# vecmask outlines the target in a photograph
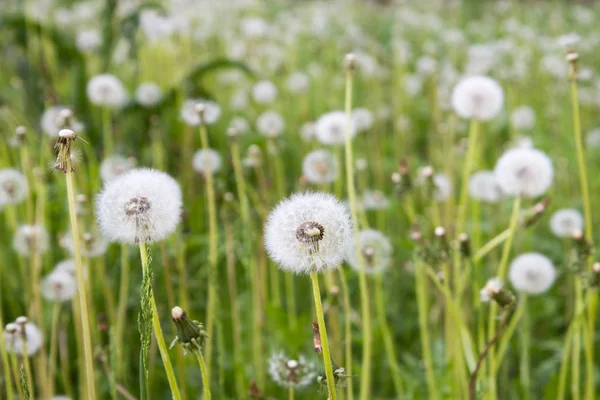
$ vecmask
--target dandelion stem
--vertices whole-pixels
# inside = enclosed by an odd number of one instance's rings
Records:
[[[310,274],[311,279],[316,312],[323,352],[323,356],[328,390],[329,400],[337,400],[336,391],[331,357],[324,317],[319,286],[318,276],[316,272],[312,271]]]
[[[86,284],[83,272],[83,265],[81,256],[79,228],[75,206],[75,195],[73,177],[70,165],[67,165],[66,173],[65,171],[67,191],[69,211],[76,267],[76,274],[78,290],[79,308],[81,320],[83,345],[84,349],[85,371],[88,399],[94,400],[96,397],[94,377],[93,360],[89,316],[87,304]]]
[[[480,122],[475,119],[471,120],[468,141],[468,146],[467,155],[463,169],[460,195],[457,220],[457,234],[463,233],[465,226],[468,202],[469,198],[468,191],[468,185],[470,176],[474,166],[476,155],[477,140],[480,128]]]
[[[48,365],[49,391],[49,395],[54,395],[55,370],[57,349],[58,345],[58,338],[57,334],[58,330],[58,325],[60,314],[60,302],[54,302],[53,307],[51,328],[50,347],[50,351]]]
[[[351,317],[351,310],[350,296],[346,278],[343,268],[339,268],[340,280],[344,305],[345,317],[345,368],[348,375],[352,377],[352,340]],[[347,400],[353,400],[353,384],[352,379],[347,380],[346,392]]]
[[[294,390],[294,386],[290,386],[288,390],[288,400],[294,400],[294,394],[295,396]]]
[[[356,248],[359,273],[359,283],[361,303],[362,334],[363,338],[363,348],[361,374],[361,387],[360,396],[361,400],[366,400],[370,399],[371,360],[372,344],[371,316],[367,282],[364,268],[364,264],[361,253],[358,246]],[[352,68],[347,68],[345,90],[345,109],[346,117],[345,140],[345,161],[347,185],[348,194],[354,229],[354,241],[359,244],[358,235],[359,229],[357,199],[354,177],[354,171],[352,145],[350,133],[352,98],[352,91],[353,73]]]
[[[211,395],[209,381],[209,377],[206,364],[202,353],[199,349],[195,349],[194,352],[198,361],[201,372],[202,378],[203,387],[204,395],[204,400],[211,400]]]
[[[117,359],[119,360],[116,373],[117,379],[121,378],[122,376],[125,365],[122,361],[124,352],[124,339],[123,339],[125,320],[126,319],[129,281],[130,266],[128,246],[123,244],[120,252],[121,266],[120,270],[121,272],[119,294],[119,301],[117,311],[115,335],[117,347]]]
[[[102,109],[102,117],[103,135],[104,157],[108,156],[112,154],[114,150],[113,136],[111,122],[111,111],[109,107],[104,106]]]
[[[173,369],[169,356],[167,348],[162,331],[152,288],[150,288],[150,299],[152,311],[152,320],[153,328],[159,350],[164,366],[169,384],[174,400],[180,400],[182,399],[178,388]],[[147,276],[150,272],[150,268],[148,254],[145,243],[139,242],[139,248],[142,265],[143,274]]]
[[[6,349],[6,346],[3,334],[0,334],[0,353],[2,357],[2,369],[6,377],[5,382],[7,398],[9,400],[13,400],[13,388],[12,383],[10,377],[10,365],[8,353]],[[4,327],[4,324],[2,316],[2,309],[0,303],[0,327]]]
[[[508,228],[493,238],[489,241],[483,246],[477,250],[474,256],[474,262],[478,262],[486,256],[490,252],[495,248],[504,242],[510,235],[510,229]]]

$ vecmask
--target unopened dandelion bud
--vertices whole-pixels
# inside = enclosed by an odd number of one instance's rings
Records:
[[[264,395],[257,385],[256,381],[252,380],[250,383],[249,387],[248,396],[253,399],[264,399]]]
[[[459,243],[461,255],[466,258],[469,258],[471,255],[471,247],[469,235],[465,233],[461,233],[459,236]]]
[[[569,50],[566,55],[566,59],[569,63],[569,79],[572,80],[576,80],[578,77],[578,72],[577,63],[579,58],[579,54],[575,51]]]
[[[175,339],[171,344],[171,348],[178,342],[182,344],[185,351],[201,350],[204,340],[208,337],[203,325],[203,324],[195,320],[190,319],[185,311],[177,306],[172,309],[171,316],[176,328],[177,335]]]
[[[24,126],[17,126],[15,132],[17,139],[17,140],[19,144],[23,144],[25,140],[26,136],[27,130]]]
[[[321,354],[322,354],[323,350],[320,335],[318,322],[313,322],[312,324],[314,349],[316,353]]]
[[[348,53],[345,57],[345,66],[347,71],[351,73],[355,71],[356,67],[356,55],[352,53]]]

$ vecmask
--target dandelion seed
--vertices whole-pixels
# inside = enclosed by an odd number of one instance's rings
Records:
[[[306,155],[303,162],[303,175],[310,183],[317,184],[327,184],[333,182],[338,178],[339,172],[338,162],[335,156],[328,150],[315,150]]]
[[[498,184],[504,193],[515,196],[536,197],[545,193],[552,183],[554,173],[551,161],[544,153],[536,149],[524,148],[515,148],[507,151],[503,154],[497,162],[494,171]]]
[[[127,94],[125,89],[120,80],[116,76],[109,74],[101,74],[93,77],[87,84],[87,94],[90,101],[92,103],[99,106],[104,106],[112,108],[120,108],[127,102]]]
[[[328,269],[337,267],[345,259],[345,252],[352,230],[352,226],[347,208],[333,196],[325,193],[298,193],[279,203],[269,216],[265,228],[265,244],[270,257],[283,269],[300,274],[315,271],[319,272]]]
[[[497,116],[500,112],[502,108],[504,99],[503,91],[500,85],[494,80],[485,76],[471,76],[460,81],[455,87],[452,94],[452,105],[456,113],[463,118],[485,121],[490,120]]]
[[[323,115],[317,120],[315,128],[317,140],[323,144],[328,145],[341,145],[345,144],[346,126],[346,114],[342,111],[333,111]],[[356,137],[357,130],[354,122],[351,118],[349,125],[349,134],[352,139],[355,135]]]
[[[550,219],[550,228],[555,235],[559,237],[572,237],[576,231],[582,231],[584,226],[584,221],[583,217],[579,211],[575,209],[562,209],[555,212]]]
[[[472,198],[476,200],[490,203],[494,203],[502,199],[503,195],[502,191],[496,180],[496,177],[493,171],[480,171],[475,173],[470,177],[468,189]]]
[[[288,357],[283,352],[279,352],[272,355],[268,361],[269,367],[269,373],[273,381],[279,386],[285,388],[300,388],[305,387],[313,383],[317,375],[317,370],[315,365],[307,361],[302,354],[296,359],[292,359]]]
[[[513,287],[518,291],[530,294],[540,294],[550,289],[554,282],[556,277],[556,272],[553,264],[549,258],[539,253],[525,253],[514,259],[511,264],[509,274],[509,278]]]
[[[222,160],[220,154],[216,151],[212,149],[205,150],[200,148],[194,155],[192,161],[192,165],[194,170],[202,174],[206,174],[209,170],[214,174],[220,170],[222,165]]]
[[[262,113],[257,119],[256,123],[257,129],[262,136],[269,137],[275,137],[280,136],[283,132],[285,126],[285,122],[282,116],[277,111],[269,110]]]
[[[156,83],[152,82],[142,82],[137,88],[135,92],[135,97],[136,101],[144,107],[148,108],[156,106],[160,102],[162,98],[162,90]]]
[[[97,198],[96,205],[97,218],[101,232],[109,240],[124,243],[153,242],[162,240],[174,231],[180,220],[182,201],[181,190],[178,183],[171,177],[165,173],[155,170],[142,168],[132,170],[111,182],[106,183],[104,188]]]
[[[29,189],[27,179],[23,173],[15,169],[7,168],[0,170],[0,208],[9,205],[19,204],[29,195]]]
[[[136,163],[134,158],[127,158],[120,155],[112,155],[107,157],[101,162],[100,167],[100,176],[104,182],[109,182],[114,180],[123,174],[133,169]]]
[[[43,254],[48,250],[49,244],[49,237],[45,228],[40,225],[22,225],[18,227],[13,240],[13,247],[18,254],[25,257],[29,257],[36,253]]]
[[[392,246],[388,238],[379,231],[371,229],[359,231],[358,240],[358,246],[364,265],[364,272],[368,274],[373,274],[381,272],[388,268],[391,262],[392,250]],[[353,239],[346,252],[347,261],[350,266],[358,272],[360,267],[357,258],[357,242]]]

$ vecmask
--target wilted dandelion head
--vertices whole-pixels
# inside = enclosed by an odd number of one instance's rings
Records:
[[[76,278],[70,273],[64,270],[55,270],[43,279],[40,289],[42,297],[50,301],[59,302],[67,301],[73,298],[77,290]]]
[[[137,88],[135,92],[135,98],[138,103],[144,107],[148,108],[156,106],[160,102],[162,98],[162,90],[156,83],[152,82],[142,82]]]
[[[268,110],[259,115],[257,119],[256,124],[257,129],[260,134],[266,137],[275,137],[280,136],[283,132],[285,126],[285,122],[282,116],[277,112],[273,110]]]
[[[474,173],[470,178],[468,187],[470,196],[476,200],[490,203],[494,203],[502,199],[503,195],[502,191],[496,180],[496,177],[493,171],[480,171]]]
[[[255,101],[260,104],[267,104],[273,102],[277,96],[277,88],[271,81],[263,80],[256,83],[252,88],[252,96]]]
[[[76,132],[80,132],[84,130],[84,127],[82,123],[76,120],[71,110],[63,106],[58,105],[47,108],[44,112],[40,120],[40,125],[45,134],[53,138],[58,138],[58,133],[61,129],[66,128],[70,129]]]
[[[213,173],[213,174],[219,171],[222,165],[222,161],[221,156],[216,150],[210,149],[205,150],[200,148],[194,155],[192,161],[192,165],[195,171],[204,174],[209,171]]]
[[[584,221],[583,217],[579,211],[575,209],[562,209],[555,212],[550,219],[550,228],[555,235],[559,237],[572,237],[575,232],[583,230],[584,225]]]
[[[288,388],[292,387],[299,388],[307,386],[314,382],[317,375],[317,370],[315,365],[307,361],[304,356],[300,355],[297,359],[293,359],[286,356],[282,351],[271,356],[268,361],[269,367],[269,373],[274,382],[281,387]]]
[[[357,131],[360,132],[368,130],[373,126],[374,121],[374,117],[373,113],[369,110],[365,108],[357,108],[352,110],[351,117],[353,121]]]
[[[99,106],[104,106],[112,108],[118,108],[124,105],[127,100],[127,93],[121,81],[115,76],[111,74],[100,74],[91,78],[87,85],[87,94],[90,101],[92,103]]]
[[[362,195],[361,200],[361,205],[364,210],[380,210],[385,209],[389,207],[389,200],[382,191],[375,190],[365,190]]]
[[[166,173],[151,169],[134,169],[114,180],[105,184],[104,188],[97,198],[96,205],[96,213],[100,229],[103,235],[111,241],[115,241],[123,243],[154,242],[164,239],[174,231],[180,220],[182,204],[182,194],[178,183]]]
[[[302,167],[303,174],[307,181],[314,184],[325,184],[333,182],[338,178],[339,172],[338,162],[334,154],[327,150],[322,149],[313,151],[307,154],[303,161],[303,169]]]
[[[108,241],[105,237],[97,233],[83,232],[79,241],[81,255],[84,257],[93,258],[101,256],[106,252],[108,245]],[[62,236],[60,243],[70,254],[74,254],[74,243],[72,233],[70,232]]]
[[[181,110],[181,117],[187,125],[197,126],[203,123],[209,125],[216,123],[220,117],[221,109],[217,103],[211,101],[200,99],[187,99],[184,103]]]
[[[497,81],[485,76],[472,76],[464,79],[457,84],[454,89],[452,95],[452,105],[456,113],[462,118],[486,121],[492,119],[498,115],[502,109],[504,97],[502,88]]]
[[[503,192],[509,195],[518,195],[528,197],[536,197],[545,193],[552,183],[554,173],[551,161],[546,154],[536,149],[528,148],[515,148],[507,151],[500,157],[495,166],[494,172],[498,183]]]
[[[7,352],[16,354],[17,355],[26,355],[31,356],[37,353],[43,344],[43,335],[39,328],[34,323],[28,322],[26,317],[20,317],[13,323],[7,324],[4,331],[4,340]]]
[[[43,254],[48,250],[49,244],[49,237],[45,228],[40,225],[22,225],[18,227],[13,239],[13,247],[18,254],[25,257],[29,257],[36,253]]]
[[[315,128],[317,140],[323,144],[328,145],[342,145],[345,143],[346,127],[346,114],[342,111],[333,111],[323,115],[317,120]],[[355,123],[351,117],[349,124],[349,133],[351,138],[356,137],[357,129]]]
[[[332,194],[318,193],[297,193],[279,203],[268,217],[265,228],[265,245],[270,257],[282,268],[299,274],[314,271],[320,271],[330,268],[336,268],[345,259],[345,252],[352,230],[352,226],[348,209],[337,199]]]
[[[114,180],[123,174],[133,169],[136,163],[134,158],[129,157],[129,158],[119,155],[112,155],[103,159],[100,165],[100,176],[104,182],[109,182]]]
[[[535,111],[529,106],[520,106],[512,111],[510,118],[511,123],[513,127],[517,130],[529,130],[534,128],[536,120]]]
[[[503,286],[503,282],[497,277],[489,280],[484,287],[480,292],[480,298],[482,302],[489,302],[494,296],[500,292]]]
[[[525,253],[514,259],[510,265],[509,278],[513,287],[518,291],[530,294],[539,294],[548,290],[554,283],[556,276],[556,272],[553,264],[550,259],[543,255],[538,253]]]
[[[23,173],[15,169],[8,168],[0,170],[0,208],[7,205],[15,204],[19,204],[27,197],[29,190],[27,179]]]
[[[388,238],[379,231],[371,229],[367,229],[359,232],[358,239],[358,247],[356,241],[353,239],[347,249],[347,262],[355,270],[360,271],[360,265],[357,258],[357,246],[364,268],[364,272],[368,274],[377,273],[382,271],[388,268],[391,262],[392,252],[392,246]]]

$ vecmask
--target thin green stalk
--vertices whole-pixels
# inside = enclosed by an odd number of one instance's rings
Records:
[[[474,262],[479,262],[490,252],[505,241],[510,235],[510,229],[508,228],[490,240],[483,246],[475,252],[474,257]]]
[[[531,334],[530,317],[527,311],[527,296],[522,293],[520,301],[524,310],[523,321],[521,328],[521,335],[520,366],[520,377],[523,394],[523,399],[527,400],[531,398],[530,360],[530,350]]]
[[[323,358],[326,376],[326,380],[328,389],[329,400],[336,400],[337,397],[333,372],[332,362],[328,340],[323,310],[322,305],[317,272],[313,271],[310,274],[312,285],[314,301],[315,301],[315,308],[323,352]]]
[[[0,337],[0,353],[2,357],[2,369],[5,375],[5,381],[7,400],[12,400],[14,399],[12,382],[10,378],[10,365],[8,352],[7,351],[3,333]],[[2,316],[2,309],[0,306],[0,327],[4,327],[4,324]]]
[[[359,269],[359,284],[361,303],[362,335],[363,343],[363,348],[361,374],[361,383],[360,396],[361,400],[370,400],[371,372],[372,335],[371,320],[371,315],[367,282],[364,267],[364,263],[358,246],[356,249]],[[354,179],[354,171],[352,145],[352,139],[350,135],[353,72],[352,68],[348,68],[346,74],[345,97],[346,128],[345,131],[345,163],[348,195],[354,229],[354,236],[355,242],[359,243],[358,236],[359,229],[358,218],[358,207],[356,191]]]
[[[206,364],[202,352],[197,348],[194,352],[198,361],[201,372],[203,387],[204,396],[204,400],[211,400],[211,395],[209,381],[209,377]]]
[[[456,233],[459,234],[464,232],[469,197],[468,190],[469,179],[474,166],[475,156],[476,156],[477,140],[481,123],[477,120],[473,119],[470,124],[470,128],[468,138],[468,146],[467,155],[463,169],[457,220],[457,229]]]
[[[150,299],[152,311],[152,321],[154,333],[159,350],[164,366],[171,391],[174,400],[182,400],[177,383],[162,331],[152,288],[150,288]],[[148,254],[145,243],[139,242],[139,248],[143,273],[146,277],[150,272],[150,268]]]
[[[24,399],[24,395],[22,385],[18,382],[20,382],[20,376],[18,364],[17,356],[14,352],[10,358],[11,363],[12,379],[10,379],[10,373],[8,373],[9,377],[9,381],[14,381],[16,383],[17,391],[19,399]]]
[[[35,399],[35,391],[32,371],[31,366],[30,357],[27,352],[26,344],[26,340],[23,340],[23,353],[22,362],[24,367],[26,378],[27,386],[29,389],[29,396],[25,396],[31,399]]]
[[[580,372],[581,338],[581,333],[582,325],[585,326],[585,315],[582,294],[583,289],[579,279],[575,279],[575,306],[577,313],[582,315],[582,318],[573,320],[574,325],[575,324],[573,340],[572,359],[571,393],[573,400],[580,400],[580,381],[581,377]]]
[[[48,365],[49,391],[49,395],[54,395],[55,393],[54,389],[55,377],[56,358],[58,343],[58,325],[60,314],[60,309],[61,307],[60,302],[55,302],[53,306],[50,342],[50,351]]]
[[[342,293],[344,306],[345,332],[345,368],[348,375],[352,377],[352,345],[351,312],[350,296],[345,273],[343,268],[339,268],[340,282],[342,289]],[[348,379],[346,387],[346,392],[347,400],[353,400],[354,393],[353,390],[353,383],[352,379]]]
[[[294,400],[295,393],[294,392],[294,386],[290,386],[288,390],[288,400]]]
[[[101,111],[102,113],[103,140],[103,148],[105,157],[113,154],[114,150],[114,144],[111,120],[111,111],[109,107],[104,106]]]
[[[122,244],[120,252],[121,265],[120,272],[121,270],[119,296],[119,301],[117,309],[115,335],[117,347],[117,359],[118,359],[116,375],[117,379],[119,379],[123,376],[124,370],[126,364],[123,360],[124,352],[124,346],[125,342],[123,337],[127,311],[127,306],[129,283],[130,263],[128,245]]]
[[[209,234],[209,245],[208,258],[210,270],[209,271],[207,308],[206,312],[207,332],[208,337],[213,337],[214,325],[216,317],[215,310],[218,293],[217,287],[218,285],[218,237],[217,222],[216,199],[213,178],[213,172],[210,165],[210,161],[207,156],[205,163],[206,193],[207,199]],[[209,151],[209,145],[207,129],[205,124],[201,123],[199,128],[201,141],[201,145],[204,151]],[[212,364],[213,340],[207,342],[205,350],[207,363],[210,373],[210,367]]]
[[[69,165],[65,173],[67,190],[69,213],[71,226],[76,267],[76,274],[78,290],[79,307],[81,320],[83,345],[84,349],[85,371],[87,390],[87,398],[93,400],[96,398],[93,363],[93,358],[89,317],[87,302],[86,284],[83,272],[83,266],[80,247],[80,237],[76,211],[75,206],[75,195],[73,178],[73,174]]]
[[[421,341],[422,357],[425,365],[429,399],[435,400],[439,399],[439,395],[433,369],[433,362],[431,352],[431,344],[427,319],[428,313],[428,297],[427,282],[425,274],[425,266],[420,260],[416,260],[415,267],[415,279],[418,311],[420,335]]]

